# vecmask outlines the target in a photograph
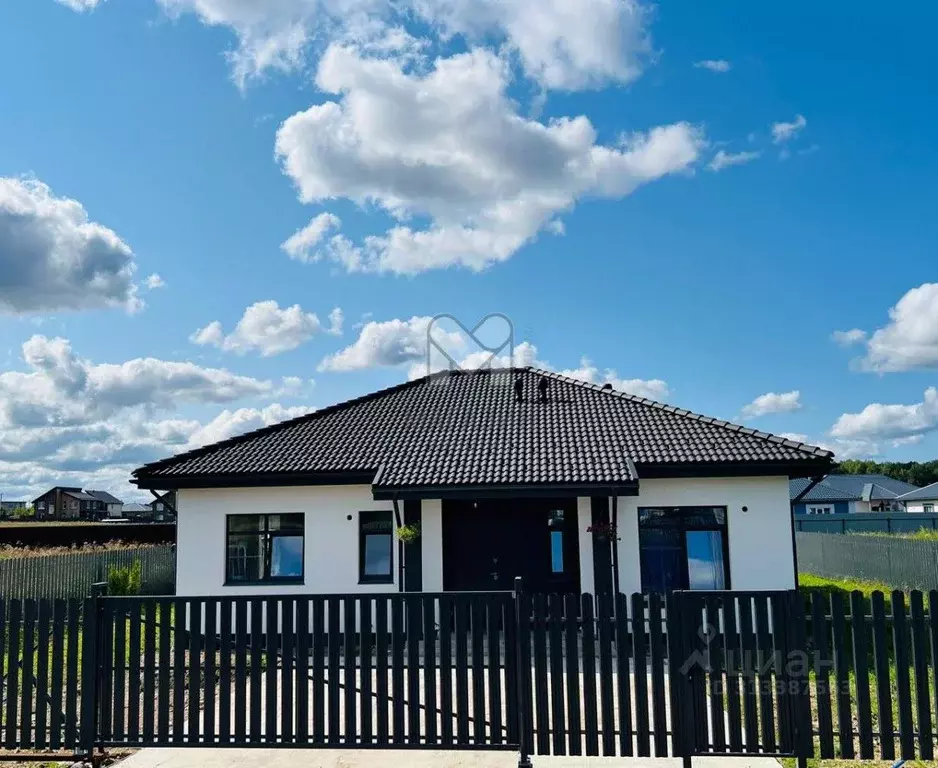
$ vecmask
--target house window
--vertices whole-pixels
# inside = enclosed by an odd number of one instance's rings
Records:
[[[808,505],[806,509],[808,514],[815,515],[826,515],[834,513],[834,508],[829,505]]]
[[[925,503],[923,506],[923,512],[928,513],[934,513],[935,509],[933,503]]]
[[[304,557],[304,514],[227,515],[227,554],[226,583],[301,583],[303,579]]]
[[[392,516],[390,511],[368,511],[359,513],[359,582],[363,584],[393,584],[392,566],[393,562],[393,543]]]
[[[639,508],[640,559],[643,590],[647,592],[664,592],[681,589],[715,590],[728,588],[729,582],[727,554],[728,546],[725,507],[670,507],[666,508]]]
[[[554,574],[564,574],[564,510],[551,510],[549,517],[550,552],[551,560],[551,572]]]
[[[37,509],[41,511],[44,511],[46,507],[45,502],[41,501],[37,503]]]

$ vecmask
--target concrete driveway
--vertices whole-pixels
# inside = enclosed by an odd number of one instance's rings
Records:
[[[332,750],[172,748],[147,748],[129,757],[121,763],[121,768],[517,768],[518,754],[513,752],[441,751]],[[665,768],[680,768],[682,760],[670,758],[550,757],[535,757],[531,758],[535,768]],[[703,768],[778,768],[779,763],[771,758],[700,757],[693,760],[694,765]]]

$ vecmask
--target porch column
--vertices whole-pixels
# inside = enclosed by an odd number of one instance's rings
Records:
[[[579,549],[580,581],[580,588],[583,593],[594,593],[593,539],[588,529],[592,523],[591,501],[589,497],[577,497],[577,525]]]
[[[610,521],[609,497],[591,497],[591,523],[594,528],[592,536],[593,543],[592,547],[594,576],[593,577],[595,594],[608,594],[613,592],[612,563],[612,554],[611,543],[606,536],[598,535],[595,531],[600,528],[608,528]]]
[[[422,566],[423,592],[440,592],[444,591],[443,576],[443,543],[442,520],[442,499],[426,499],[422,501],[421,516]]]
[[[421,536],[404,544],[404,592],[422,592],[422,529],[421,500],[417,500],[405,500],[403,507],[403,523],[408,526],[416,525],[421,527]]]

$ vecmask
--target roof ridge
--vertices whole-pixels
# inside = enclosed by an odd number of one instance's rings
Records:
[[[299,423],[312,420],[379,397],[414,386],[419,383],[448,374],[448,371],[433,373],[368,393],[318,409],[306,414],[233,436],[224,440],[212,443],[145,464],[133,471],[132,476],[136,477],[168,464],[203,456],[219,449],[224,448],[264,435],[276,432]]]
[[[691,419],[762,439],[804,451],[812,455],[834,457],[834,452],[802,442],[790,440],[777,435],[701,414],[646,398],[597,384],[533,366],[526,366],[527,370],[547,376],[557,380],[568,382],[609,395]]]

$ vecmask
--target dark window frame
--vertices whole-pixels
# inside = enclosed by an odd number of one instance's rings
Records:
[[[392,510],[365,510],[358,513],[358,544],[359,550],[358,583],[370,585],[385,585],[394,584],[394,518]],[[388,552],[389,556],[388,574],[365,574],[365,565],[366,540],[369,535],[385,535],[389,536]],[[380,532],[367,532],[363,530],[364,524],[372,522],[382,522],[385,517],[388,523],[388,530],[387,534]]]
[[[732,584],[729,542],[728,507],[720,505],[695,505],[691,506],[671,506],[639,507],[637,511],[639,534],[639,557],[643,592],[650,592],[645,582],[642,542],[642,528],[675,529],[680,530],[681,564],[681,584],[672,588],[690,590],[689,567],[686,532],[691,531],[717,531],[721,533],[722,552],[723,556],[724,590],[732,590]],[[687,520],[700,510],[715,510],[723,513],[723,523],[701,524],[687,524]],[[662,510],[668,513],[667,517],[671,522],[667,525],[650,525],[642,522],[642,513],[652,510]],[[673,520],[680,520],[677,525]]]
[[[226,515],[225,558],[225,575],[224,586],[231,586],[284,585],[305,585],[305,513],[274,513],[232,513]],[[251,532],[263,536],[264,544],[264,577],[260,579],[231,579],[230,558],[229,556],[232,518],[259,517],[264,519],[264,529]],[[298,534],[302,539],[301,562],[301,576],[270,576],[272,543],[273,539],[283,537],[295,538]],[[296,515],[302,519],[302,531],[299,535],[296,531],[270,531],[270,518],[274,516],[288,516]],[[242,531],[235,534],[237,536],[247,535]]]

